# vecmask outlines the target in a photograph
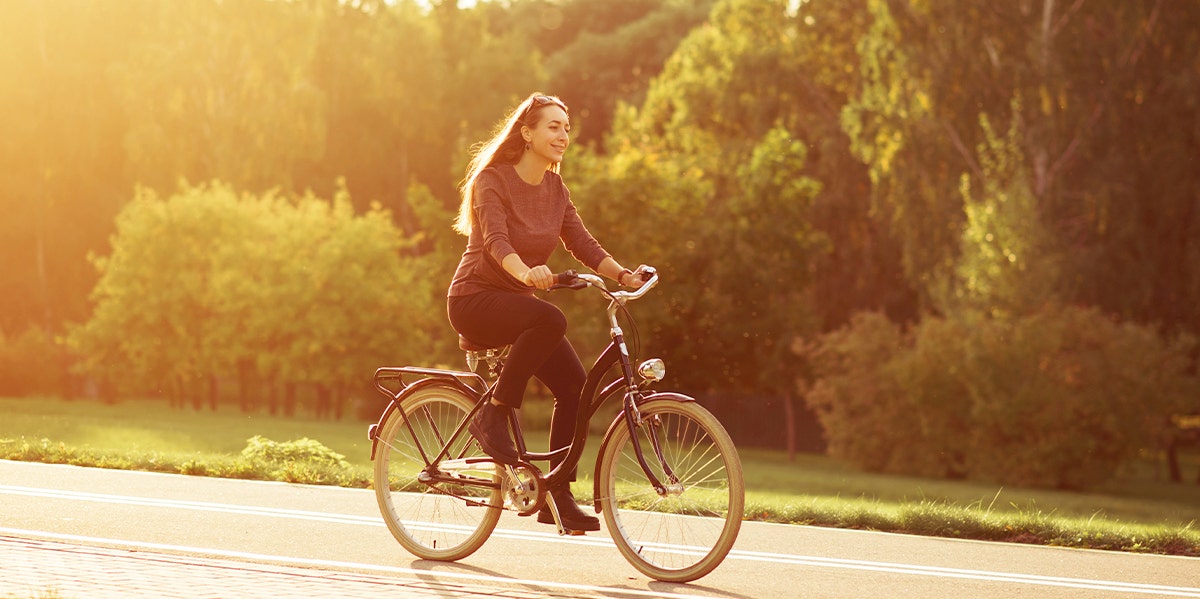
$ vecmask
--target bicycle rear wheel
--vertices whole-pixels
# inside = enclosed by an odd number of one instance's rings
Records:
[[[418,478],[427,470],[425,459],[433,459],[476,403],[461,391],[448,386],[434,385],[416,390],[402,400],[398,409],[389,415],[379,429],[374,474],[376,497],[387,527],[402,546],[415,555],[425,559],[447,561],[462,559],[477,550],[489,537],[501,513],[502,495],[499,485],[500,477],[490,462],[466,467],[460,458],[485,457],[474,438],[465,431],[455,443],[439,474],[458,477],[452,481],[435,482]],[[494,483],[490,488],[479,483]]]
[[[626,426],[616,426],[604,450],[599,471],[602,508],[608,531],[621,553],[639,571],[659,581],[688,582],[706,575],[721,563],[733,545],[740,528],[744,504],[744,485],[741,463],[730,437],[714,416],[694,401],[678,401],[683,397],[671,394],[653,398],[639,406],[641,422],[636,431],[643,455],[655,475],[669,490],[661,496],[651,485],[640,466]],[[664,464],[674,473],[678,481],[671,481]],[[660,447],[662,460],[656,454],[655,447]]]

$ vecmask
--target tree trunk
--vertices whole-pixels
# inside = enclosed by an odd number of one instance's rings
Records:
[[[284,399],[283,412],[286,417],[294,417],[296,412],[296,384],[293,382],[286,382],[284,389]]]
[[[210,375],[208,378],[208,404],[210,411],[216,412],[219,404],[220,384],[219,378],[215,375]]]
[[[796,426],[792,392],[786,392],[784,398],[784,402],[786,441],[788,460],[790,464],[795,461],[796,453]]]
[[[1167,445],[1166,452],[1169,482],[1178,483],[1182,482],[1182,474],[1179,462],[1178,453],[1178,441],[1173,434]]]

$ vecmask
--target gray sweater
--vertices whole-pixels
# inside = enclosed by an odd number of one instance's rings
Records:
[[[515,252],[529,267],[545,264],[560,241],[576,260],[594,270],[609,255],[587,230],[570,199],[569,191],[558,174],[548,171],[539,185],[531,185],[522,180],[512,165],[492,165],[483,170],[476,179],[473,197],[474,220],[466,248],[448,291],[448,296],[462,296],[489,290],[532,293],[534,288],[523,284],[505,271],[500,264],[505,256]]]

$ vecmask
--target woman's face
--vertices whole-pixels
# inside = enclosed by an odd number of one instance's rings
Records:
[[[529,151],[553,164],[560,163],[570,142],[569,137],[570,126],[568,114],[560,107],[552,104],[542,108],[538,114],[538,122],[533,128],[525,127],[523,132],[529,145]]]

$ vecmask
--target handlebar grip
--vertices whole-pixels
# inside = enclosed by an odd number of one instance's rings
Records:
[[[587,282],[579,278],[577,272],[573,270],[568,270],[554,275],[555,283],[548,290],[565,289],[570,289],[577,290],[587,287]]]

